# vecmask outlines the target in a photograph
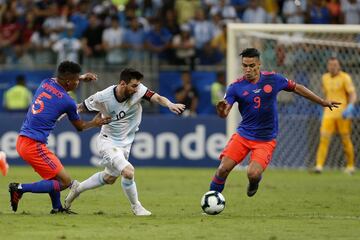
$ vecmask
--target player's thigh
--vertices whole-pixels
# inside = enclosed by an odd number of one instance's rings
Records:
[[[323,135],[329,135],[333,134],[336,130],[336,119],[334,118],[323,118],[321,123],[320,132]]]
[[[242,162],[247,155],[249,153],[250,149],[247,145],[247,139],[246,139],[242,137],[237,133],[236,133],[232,135],[232,136],[225,147],[220,155],[219,159],[221,160],[225,157],[230,159],[238,164]]]
[[[122,148],[116,147],[113,147],[100,151],[100,155],[102,156],[102,160],[100,164],[105,167],[105,173],[112,176],[119,177],[124,169],[128,166],[131,165],[126,156],[126,152],[127,151]]]
[[[351,132],[351,120],[349,119],[337,119],[336,122],[336,126],[339,134],[345,135],[346,134],[350,134]]]
[[[23,136],[19,136],[17,140],[16,148],[21,158],[23,158],[27,163],[31,165],[36,172],[44,179],[51,179],[57,176],[58,173],[64,169],[60,161],[54,153],[49,150],[45,144],[35,141],[29,138]]]
[[[256,141],[251,141],[251,149],[250,162],[254,161],[260,164],[264,170],[265,170],[270,163],[272,159],[273,153],[276,147],[276,141],[274,138],[274,140],[262,142]]]

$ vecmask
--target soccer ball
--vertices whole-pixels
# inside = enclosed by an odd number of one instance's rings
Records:
[[[202,196],[201,201],[201,206],[203,210],[206,214],[212,215],[216,215],[220,213],[224,210],[225,206],[225,199],[223,195],[219,192],[215,191],[208,191]]]

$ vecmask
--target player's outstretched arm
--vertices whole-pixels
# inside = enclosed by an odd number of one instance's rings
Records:
[[[95,127],[99,127],[103,125],[107,124],[111,122],[111,117],[102,117],[100,112],[90,121],[86,121],[79,119],[81,120],[72,121],[73,126],[79,131],[81,131],[89,129]]]
[[[176,114],[181,114],[185,109],[185,105],[183,104],[173,103],[168,99],[167,98],[156,93],[150,98],[151,103],[152,102],[157,103],[161,105],[162,106],[166,107],[172,112]]]
[[[79,80],[84,82],[88,82],[95,81],[98,79],[96,74],[90,72],[88,73],[87,73],[80,75]]]
[[[232,105],[228,104],[226,100],[225,99],[220,101],[219,101],[216,106],[217,114],[222,118],[226,118],[228,115],[232,107]]]
[[[334,108],[338,108],[338,106],[342,103],[330,100],[325,100],[313,92],[311,90],[300,84],[296,84],[296,86],[294,90],[294,92],[316,103],[324,107],[328,107],[331,111]]]

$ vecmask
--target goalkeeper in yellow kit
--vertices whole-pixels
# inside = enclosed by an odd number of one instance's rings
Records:
[[[328,72],[322,76],[322,84],[326,100],[327,99],[332,99],[342,103],[336,111],[331,111],[328,109],[324,109],[320,132],[320,141],[317,153],[315,172],[317,173],[321,173],[326,159],[329,144],[334,133],[338,133],[340,134],[347,161],[345,172],[350,174],[354,173],[354,150],[351,138],[351,120],[354,110],[354,104],[357,98],[355,89],[351,77],[340,69],[340,64],[338,59],[333,57],[328,60],[327,65]]]

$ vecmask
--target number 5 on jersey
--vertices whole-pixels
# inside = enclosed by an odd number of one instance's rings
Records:
[[[33,105],[32,103],[32,112],[33,114],[37,114],[43,111],[44,107],[44,102],[42,100],[43,96],[44,97],[51,100],[52,96],[45,92],[42,92],[36,99],[34,103]]]

